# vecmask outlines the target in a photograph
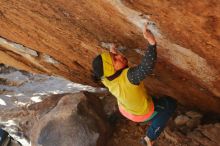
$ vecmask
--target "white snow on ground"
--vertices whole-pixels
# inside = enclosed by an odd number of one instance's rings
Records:
[[[23,133],[19,133],[22,135],[17,135],[17,126],[18,124],[13,120],[10,120],[6,121],[0,121],[1,124],[5,126],[4,127],[3,129],[7,131],[10,135],[12,137],[16,140],[22,144],[22,146],[31,146],[30,142],[21,134]]]
[[[14,71],[16,72],[12,72],[4,74],[0,74],[0,79],[6,80],[11,84],[7,85],[1,84],[0,86],[0,90],[4,92],[0,95],[0,109],[2,108],[6,108],[5,106],[6,104],[8,109],[14,106],[22,106],[37,102],[41,102],[46,96],[54,94],[70,93],[74,93],[82,91],[97,92],[102,92],[106,90],[103,88],[96,88],[89,86],[78,84],[65,79],[60,77],[50,76],[38,74],[31,74],[25,73],[25,74],[18,71]]]
[[[38,74],[34,74],[19,72],[21,71],[9,71],[4,73],[0,71],[0,81],[6,81],[6,83],[0,84],[0,93],[1,91],[0,100],[0,110],[5,110],[21,106],[26,106],[33,103],[40,102],[45,98],[50,95],[54,94],[69,93],[74,93],[82,91],[97,92],[104,92],[107,90],[104,88],[96,88],[89,86],[78,84],[65,79],[60,77],[50,76]],[[11,136],[18,141],[24,146],[31,146],[31,143],[27,140],[25,136],[17,134],[17,127],[19,124],[12,120],[5,121],[1,121],[2,119],[0,118],[0,124],[5,126],[4,130],[6,130],[10,135]]]
[[[2,105],[6,106],[7,105],[5,101],[4,100],[0,98],[0,105]]]

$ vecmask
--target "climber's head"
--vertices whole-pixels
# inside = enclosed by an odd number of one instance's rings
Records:
[[[94,75],[97,79],[101,79],[101,77],[108,77],[112,75],[119,70],[123,69],[123,68],[127,67],[128,63],[127,59],[121,54],[119,53],[108,52],[104,52],[97,56],[93,61],[93,67]]]

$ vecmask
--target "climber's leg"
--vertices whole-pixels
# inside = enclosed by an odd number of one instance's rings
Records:
[[[153,118],[151,121],[152,122],[146,133],[146,134],[147,137],[144,138],[148,138],[152,141],[153,141],[158,137],[165,127],[165,126],[167,122],[174,112],[176,108],[176,101],[173,99],[169,97],[163,97],[159,99],[153,98],[155,99],[153,99],[155,107],[155,111],[157,111],[157,113]]]

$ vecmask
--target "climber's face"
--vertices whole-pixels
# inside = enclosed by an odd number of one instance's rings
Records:
[[[112,58],[114,69],[117,71],[127,66],[128,65],[128,61],[124,55],[117,53],[110,53]]]

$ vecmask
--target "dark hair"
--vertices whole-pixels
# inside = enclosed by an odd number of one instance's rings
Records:
[[[95,80],[100,80],[103,75],[103,63],[101,55],[99,55],[93,60],[92,64],[93,70],[93,76]]]

